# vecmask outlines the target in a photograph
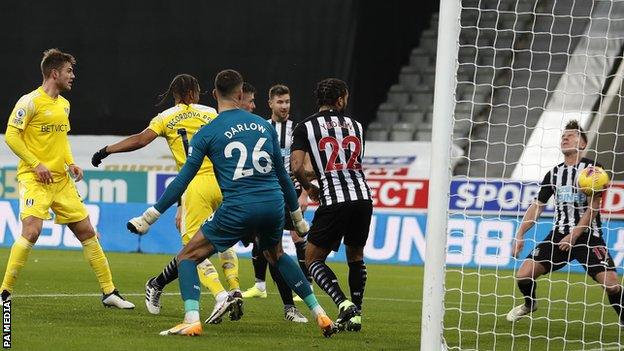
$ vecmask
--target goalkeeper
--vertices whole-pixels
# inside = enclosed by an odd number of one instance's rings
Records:
[[[179,170],[186,160],[189,141],[203,125],[210,123],[218,115],[213,108],[197,104],[199,101],[200,87],[196,78],[187,74],[180,74],[173,79],[168,89],[162,96],[161,105],[172,94],[176,105],[155,116],[145,130],[114,144],[106,146],[93,155],[92,163],[96,168],[106,156],[115,153],[132,151],[144,147],[160,136],[166,139]],[[176,226],[181,233],[183,244],[187,244],[206,218],[210,216],[222,202],[222,195],[216,180],[212,163],[205,158],[197,174],[182,197],[176,215]],[[219,323],[223,314],[230,308],[230,318],[237,321],[242,315],[242,296],[240,290],[238,271],[238,259],[234,250],[230,248],[219,255],[221,260],[221,265],[230,289],[229,294],[234,298],[228,301],[228,294],[221,283],[216,269],[208,259],[197,266],[201,283],[208,288],[216,300],[212,318],[212,323]],[[148,280],[145,286],[146,292],[146,307],[151,314],[160,314],[160,298],[164,287],[178,277],[177,261],[174,257],[161,274]]]
[[[180,196],[199,169],[206,155],[213,163],[215,172],[223,193],[223,203],[207,220],[196,234],[177,256],[178,261],[180,289],[185,309],[185,317],[183,323],[161,333],[161,335],[199,335],[202,331],[202,325],[199,320],[199,293],[196,265],[216,252],[223,252],[241,240],[247,239],[247,233],[256,233],[261,248],[270,264],[277,266],[287,284],[301,297],[312,312],[325,336],[329,336],[337,330],[318,302],[299,266],[282,250],[281,241],[284,224],[284,196],[295,227],[299,235],[304,235],[309,228],[302,215],[294,188],[284,167],[277,136],[274,128],[261,117],[239,109],[241,103],[243,78],[237,71],[225,70],[217,75],[213,92],[218,102],[219,115],[209,124],[200,130],[192,140],[188,160],[157,203],[144,212],[142,216],[131,219],[127,226],[134,233],[146,233],[152,223]]]
[[[620,325],[624,326],[624,317],[622,313],[623,297],[623,288],[619,283],[613,260],[607,249],[602,234],[600,211],[602,195],[598,193],[589,197],[579,190],[577,183],[578,174],[585,168],[594,165],[594,161],[581,156],[587,144],[586,134],[576,121],[569,121],[561,137],[560,145],[564,158],[564,162],[556,166],[546,174],[542,182],[539,194],[526,213],[516,235],[512,253],[517,258],[524,246],[524,235],[536,222],[550,198],[555,195],[555,213],[553,229],[543,241],[539,243],[522,264],[516,274],[517,286],[524,296],[524,303],[512,309],[507,315],[507,321],[515,321],[537,309],[536,289],[537,285],[536,280],[539,276],[561,269],[570,261],[574,259],[581,263],[587,274],[602,286],[618,316]]]

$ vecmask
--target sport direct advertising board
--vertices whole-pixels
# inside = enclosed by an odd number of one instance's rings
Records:
[[[427,215],[428,182],[430,143],[377,143],[369,142],[366,147],[366,156],[363,162],[375,205],[365,255],[367,262],[416,265],[423,264]],[[175,175],[164,160],[168,152],[165,143],[151,151],[151,155],[141,154],[138,160],[132,153],[110,156],[104,163],[114,167],[104,171],[86,166],[85,179],[77,184],[91,215],[91,220],[100,234],[100,239],[105,250],[127,252],[165,253],[174,254],[182,247],[174,224],[175,208],[169,209],[145,236],[139,237],[129,233],[124,225],[128,219],[141,213],[150,204],[155,202]],[[510,256],[512,239],[524,213],[539,190],[537,183],[502,180],[472,179],[456,179],[451,183],[449,208],[450,212],[447,261],[449,265],[462,265],[468,267],[485,266],[503,268],[512,268],[521,262]],[[15,177],[15,156],[0,151],[0,159],[4,168],[0,169],[0,246],[10,246],[20,231],[17,181]],[[617,265],[621,265],[624,257],[624,185],[616,182],[604,195],[602,214],[605,218],[604,237]],[[41,247],[67,249],[79,249],[80,244],[66,227],[45,220],[43,232],[37,244]],[[542,219],[527,236],[529,240],[521,257],[525,257],[533,248],[533,242],[542,240],[551,228],[553,208],[550,203],[544,211]],[[86,146],[79,148],[81,156],[76,156],[77,163],[88,162],[92,153]],[[285,233],[284,246],[287,253],[294,254],[294,248],[289,236]],[[243,256],[249,255],[251,248],[238,244],[235,249]],[[344,248],[329,258],[340,260],[344,259]],[[314,205],[305,214],[309,221],[313,218]],[[573,265],[572,270],[583,270],[579,265]],[[102,146],[112,141],[102,139]],[[5,160],[10,156],[13,163]],[[136,171],[141,168],[151,171]],[[115,157],[124,162],[119,164]]]

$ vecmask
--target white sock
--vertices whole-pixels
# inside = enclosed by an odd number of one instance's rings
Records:
[[[199,311],[188,311],[185,313],[184,322],[187,323],[193,323],[199,321]]]
[[[322,307],[320,306],[322,305],[318,305],[311,309],[314,318],[316,318],[320,315],[326,315],[326,313]]]
[[[215,298],[217,303],[219,303],[225,301],[228,297],[229,296],[227,292],[225,291],[221,291]]]
[[[264,281],[256,281],[255,285],[257,289],[259,289],[261,291],[265,291],[266,289],[266,282]]]

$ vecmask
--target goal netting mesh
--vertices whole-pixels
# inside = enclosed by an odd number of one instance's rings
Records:
[[[465,150],[454,170],[450,191],[445,290],[444,338],[450,350],[619,350],[624,341],[624,332],[603,288],[584,273],[583,267],[576,260],[557,272],[540,277],[537,281],[538,311],[511,324],[505,317],[510,309],[522,303],[522,296],[515,282],[514,275],[528,254],[551,231],[554,209],[551,201],[536,224],[525,236],[526,244],[518,259],[511,257],[513,239],[524,214],[539,190],[539,183],[548,170],[564,160],[559,145],[561,134],[568,120],[575,119],[588,131],[587,156],[600,162],[611,175],[613,183],[603,198],[603,237],[618,269],[618,278],[621,283],[624,248],[624,185],[618,183],[624,170],[624,145],[620,137],[624,132],[624,119],[620,124],[620,109],[622,105],[622,51],[624,47],[624,1],[580,0],[462,0],[458,45],[453,142]]]

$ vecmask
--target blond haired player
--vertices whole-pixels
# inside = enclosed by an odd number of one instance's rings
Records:
[[[82,244],[84,255],[91,266],[99,282],[103,295],[102,302],[104,306],[126,309],[134,309],[134,304],[123,299],[113,284],[111,273],[107,259],[100,245],[95,231],[89,220],[88,212],[68,172],[78,181],[83,177],[83,170],[74,164],[71,149],[67,135],[70,129],[69,119],[70,103],[59,94],[70,90],[75,77],[73,66],[76,62],[73,56],[54,48],[44,51],[41,66],[43,77],[43,85],[19,99],[9,118],[5,136],[7,145],[19,158],[17,177],[19,182],[20,206],[20,218],[22,222],[22,232],[12,246],[1,289],[2,302],[9,300],[14,289],[15,282],[42,230],[43,220],[50,219],[50,208],[55,214],[55,222],[67,225]]]
[[[217,113],[213,108],[199,104],[200,87],[196,78],[187,74],[180,74],[175,77],[161,100],[161,104],[168,98],[169,94],[173,95],[175,106],[158,114],[143,131],[114,144],[106,146],[92,156],[92,164],[97,167],[102,159],[113,153],[133,151],[144,147],[160,136],[166,139],[179,170],[185,163],[191,138],[202,126],[208,124],[216,117]],[[176,217],[176,225],[181,232],[183,245],[186,245],[202,224],[216,209],[221,204],[222,195],[214,174],[212,163],[206,158],[198,173],[189,186],[182,199]],[[237,321],[242,315],[242,297],[240,291],[238,272],[238,258],[232,248],[220,254],[222,266],[232,297],[229,297],[219,279],[217,271],[212,263],[208,259],[197,266],[201,283],[208,288],[216,299],[214,314],[216,323],[222,321],[220,317],[231,308],[230,318]],[[160,314],[160,297],[165,286],[178,277],[177,262],[174,257],[159,276],[149,279],[146,284],[146,307],[151,314]]]

